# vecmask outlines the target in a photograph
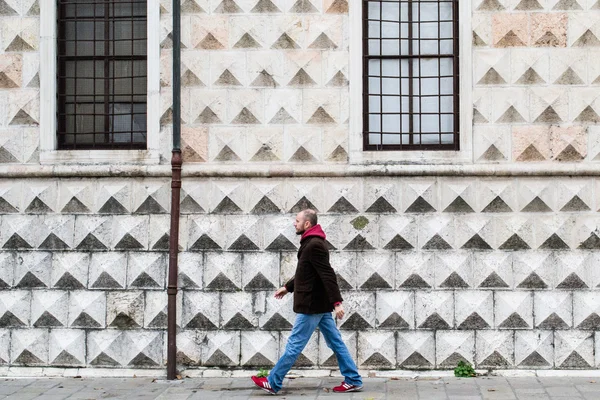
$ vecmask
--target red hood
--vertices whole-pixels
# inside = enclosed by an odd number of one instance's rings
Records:
[[[319,224],[317,224],[304,232],[301,237],[301,241],[308,237],[313,236],[317,236],[323,239],[326,239],[326,235]]]

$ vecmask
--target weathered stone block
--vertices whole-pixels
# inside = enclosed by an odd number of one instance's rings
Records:
[[[42,291],[32,291],[31,316],[32,326],[37,328],[48,327],[65,327],[69,324],[67,323],[68,307],[68,300],[69,294],[67,291],[53,290],[46,290]]]
[[[437,368],[446,369],[453,369],[461,361],[474,365],[475,345],[475,333],[472,331],[463,332],[439,330],[435,332],[436,342],[436,364]]]
[[[377,293],[376,314],[376,319],[377,329],[382,330],[395,330],[414,329],[414,292],[404,291],[382,291]]]
[[[552,368],[554,364],[554,356],[553,335],[553,331],[544,331],[533,330],[529,331],[515,331],[515,363],[518,368],[539,369],[548,368]]]
[[[107,293],[107,327],[121,329],[138,329],[145,325],[143,323],[144,307],[144,293],[141,291],[135,291],[119,292],[111,291]]]
[[[82,290],[80,291],[71,291],[69,295],[68,327],[94,328],[106,328],[106,292],[102,291],[90,291]]]
[[[255,331],[241,331],[241,365],[245,367],[266,367],[268,368],[274,366],[279,356],[278,352],[279,348],[279,335],[277,332]]]
[[[434,291],[432,292],[416,292],[415,297],[415,306],[416,328],[421,329],[435,330],[446,329],[450,329],[454,327],[454,296],[452,292],[448,291]]]
[[[395,368],[396,364],[396,340],[393,332],[359,332],[358,337],[358,362],[359,368],[366,368],[389,369]]]
[[[85,354],[86,348],[85,344],[86,334],[85,330],[65,329],[51,329],[49,339],[49,363],[53,366],[68,366],[68,367],[85,365]]]
[[[31,313],[30,305],[31,301],[31,292],[23,290],[12,290],[10,291],[0,291],[0,328],[17,327],[27,327],[30,325]]]
[[[478,368],[486,368],[501,369],[514,367],[514,332],[510,331],[482,331],[476,331],[476,348],[475,363]]]

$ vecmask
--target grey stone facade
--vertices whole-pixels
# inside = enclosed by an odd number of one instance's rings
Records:
[[[427,153],[411,164],[352,162],[350,74],[353,65],[350,44],[353,5],[344,0],[188,0],[182,3],[182,106],[184,174],[181,202],[178,314],[178,361],[182,367],[256,368],[273,366],[283,349],[294,319],[290,298],[274,300],[272,291],[293,275],[298,244],[292,225],[293,214],[307,206],[317,208],[330,245],[332,264],[338,275],[348,316],[338,324],[361,368],[451,369],[462,359],[482,368],[589,369],[600,367],[597,332],[600,327],[600,234],[599,155],[600,11],[595,1],[473,1],[471,16],[472,42],[473,113],[470,162],[441,165],[427,162]],[[160,118],[160,160],[153,165],[126,158],[111,164],[82,159],[65,165],[44,160],[44,131],[40,124],[40,39],[41,12],[36,0],[0,0],[0,365],[123,368],[164,368],[166,357],[166,281],[170,208],[171,74],[171,2],[147,0],[160,14],[160,60],[148,60],[160,66],[160,114],[148,118]],[[309,368],[336,368],[335,358],[316,332],[296,365]]]

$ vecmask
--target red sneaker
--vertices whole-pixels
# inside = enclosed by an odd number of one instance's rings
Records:
[[[276,393],[271,387],[266,377],[262,377],[252,376],[251,378],[255,385],[267,392],[274,395]]]
[[[338,393],[353,392],[360,391],[362,388],[362,386],[358,386],[349,384],[344,381],[342,384],[333,388],[333,391]]]

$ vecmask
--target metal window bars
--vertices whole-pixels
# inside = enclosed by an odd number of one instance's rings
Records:
[[[74,150],[83,149],[146,149],[147,43],[147,0],[58,0],[58,22],[57,91],[58,148]]]
[[[363,150],[459,150],[459,95],[458,0],[363,0]]]

